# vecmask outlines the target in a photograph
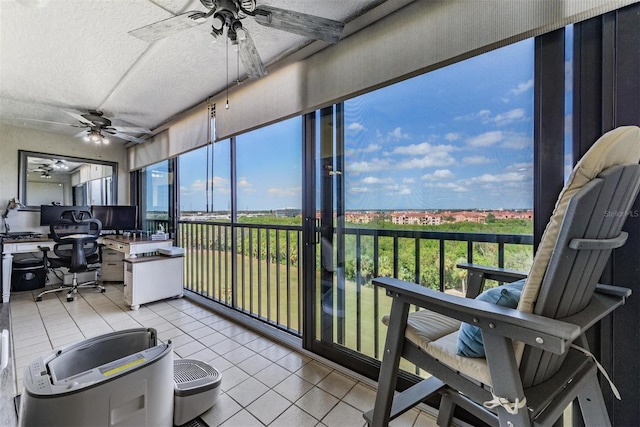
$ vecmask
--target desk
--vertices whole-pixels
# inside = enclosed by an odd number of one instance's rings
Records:
[[[126,237],[118,235],[106,235],[102,237],[102,243],[107,247],[119,252],[124,253],[125,258],[136,258],[138,254],[154,252],[161,248],[169,247],[173,247],[173,240],[153,240],[148,237]]]
[[[54,241],[46,237],[38,237],[40,238],[18,239],[2,239],[2,303],[8,303],[10,299],[11,278],[14,253],[40,253],[39,247],[48,247],[52,250],[55,244]],[[98,240],[106,246],[124,254],[124,258],[135,258],[140,254],[157,251],[160,248],[173,246],[173,240],[152,240],[146,237],[135,238],[116,235],[105,235]]]

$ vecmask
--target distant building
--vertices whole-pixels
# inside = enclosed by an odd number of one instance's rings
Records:
[[[517,211],[510,211],[506,210],[504,211],[492,211],[496,219],[518,219],[533,220],[533,210]]]
[[[497,220],[514,219],[533,220],[533,210],[477,210],[455,211],[441,211],[437,213],[425,211],[421,212],[411,211],[397,211],[385,214],[372,212],[354,211],[345,212],[345,221],[354,224],[368,224],[375,220],[380,220],[389,221],[389,217],[393,224],[400,225],[440,225],[447,222],[464,222],[485,223],[490,214]],[[321,215],[320,212],[316,212],[316,219],[320,219]],[[333,215],[335,219],[335,211]]]
[[[350,223],[359,224],[367,224],[375,220],[379,215],[374,213],[366,212],[359,212],[354,211],[345,213],[345,221]]]
[[[275,217],[294,217],[301,216],[301,209],[295,208],[283,208],[274,210]]]
[[[404,225],[438,225],[442,223],[442,217],[438,214],[434,214],[427,212],[393,212],[391,216],[393,224]]]
[[[458,211],[454,212],[445,212],[441,215],[454,218],[454,222],[467,222],[484,223],[489,213],[490,212],[470,211]]]

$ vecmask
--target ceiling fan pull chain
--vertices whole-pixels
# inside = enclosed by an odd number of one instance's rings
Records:
[[[225,108],[229,110],[229,38],[225,36],[226,50],[226,80],[227,84],[226,91],[226,101]]]
[[[239,45],[236,51],[236,70],[237,74],[236,79],[236,85],[238,85],[240,84],[239,75],[239,64],[240,58]]]

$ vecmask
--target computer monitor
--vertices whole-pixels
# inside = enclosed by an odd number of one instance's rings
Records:
[[[90,212],[90,208],[87,206],[71,206],[49,205],[41,205],[40,210],[40,226],[48,226],[54,221],[60,219],[65,211],[72,211],[79,212],[81,211]]]
[[[113,230],[117,232],[132,230],[137,230],[137,206],[119,205],[95,205],[91,207],[92,217],[102,221],[102,230]]]

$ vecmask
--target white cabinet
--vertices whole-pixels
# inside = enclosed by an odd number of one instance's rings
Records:
[[[125,304],[130,306],[132,310],[138,309],[139,305],[172,297],[181,297],[183,293],[183,268],[184,256],[171,257],[165,256],[149,256],[137,258],[128,258],[124,260],[124,296]]]

